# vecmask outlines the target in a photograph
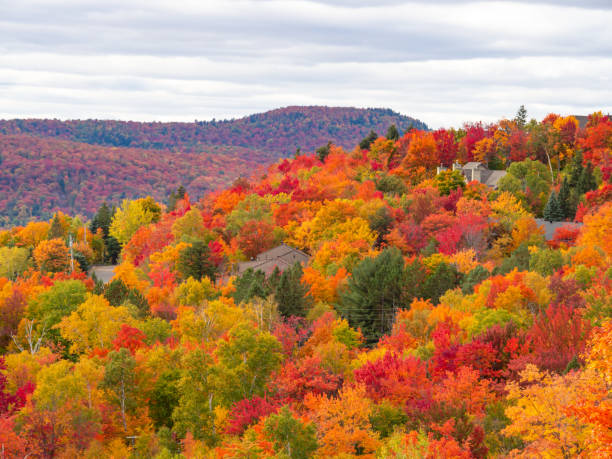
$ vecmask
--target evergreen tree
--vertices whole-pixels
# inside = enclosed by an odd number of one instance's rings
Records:
[[[574,212],[572,212],[570,198],[570,191],[569,184],[567,178],[564,178],[559,191],[558,200],[559,207],[563,216],[563,220],[573,220]]]
[[[467,274],[461,284],[461,289],[463,294],[472,294],[474,291],[474,287],[483,281],[491,276],[491,273],[485,268],[481,265],[478,265]]]
[[[550,195],[547,203],[544,209],[543,214],[544,219],[550,222],[563,221],[563,216],[556,193],[553,191]]]
[[[386,138],[389,140],[397,141],[400,137],[400,133],[397,128],[395,124],[393,124],[389,126],[389,127],[386,134]]]
[[[296,316],[304,317],[312,304],[312,300],[308,293],[308,289],[301,281],[303,270],[300,263],[295,263],[294,266],[284,271],[281,276],[275,291],[275,298],[278,304],[278,310],[281,315],[285,317]]]
[[[241,276],[238,276],[234,284],[235,286],[235,290],[232,295],[236,303],[246,302],[256,296],[263,298],[267,297],[270,293],[266,287],[266,281],[265,274],[260,269],[256,271],[249,267]]]
[[[360,148],[364,150],[369,150],[371,143],[375,141],[378,137],[378,135],[375,131],[371,130],[369,134],[364,138],[363,138],[359,144]]]
[[[373,344],[382,336],[390,331],[394,318],[396,310],[407,305],[412,298],[420,293],[419,287],[424,277],[422,267],[417,260],[405,268],[403,256],[397,248],[387,248],[374,258],[366,258],[357,265],[348,281],[347,289],[343,292],[339,306],[339,310],[353,328],[360,328],[368,344]]]
[[[168,211],[172,211],[176,209],[176,205],[180,200],[184,199],[186,192],[185,188],[181,185],[176,191],[173,190],[170,194],[168,200]]]
[[[431,299],[434,304],[438,304],[441,296],[448,290],[455,288],[459,283],[461,276],[456,267],[450,264],[442,262],[436,268],[430,276],[428,277],[423,286],[423,294],[425,298]]]
[[[514,119],[514,120],[519,128],[523,129],[525,127],[527,120],[527,110],[526,110],[524,105],[521,105],[518,110]]]
[[[589,162],[582,170],[579,177],[577,187],[578,191],[581,195],[590,191],[597,189],[597,183],[595,178],[593,174],[593,165]]]
[[[91,221],[90,226],[90,231],[95,234],[100,227],[103,233],[104,237],[109,237],[109,230],[112,219],[115,210],[110,208],[105,201],[100,207],[95,215]]]
[[[112,264],[117,264],[118,259],[121,251],[121,246],[119,242],[116,238],[112,236],[104,237],[105,251],[105,262]]]
[[[190,276],[199,281],[204,275],[214,281],[216,276],[217,269],[216,268],[209,259],[210,253],[208,246],[201,241],[196,241],[191,244],[191,246],[187,247],[180,252],[177,263],[177,267],[183,279],[188,279]]]
[[[316,150],[316,155],[320,162],[325,162],[326,159],[330,152],[330,148],[332,144],[329,140],[326,146],[321,147]]]
[[[66,235],[65,234],[59,218],[59,214],[55,213],[48,231],[48,239],[52,239],[59,238],[64,239]]]

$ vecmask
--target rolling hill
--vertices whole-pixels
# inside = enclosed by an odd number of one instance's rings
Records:
[[[21,224],[33,218],[48,218],[57,210],[91,216],[103,201],[117,202],[123,199],[150,195],[163,202],[170,192],[182,184],[192,196],[199,198],[207,192],[226,185],[241,175],[249,175],[282,157],[292,156],[299,147],[304,152],[310,152],[329,141],[350,149],[372,129],[382,135],[392,123],[402,131],[411,126],[422,129],[428,128],[422,122],[387,109],[365,109],[313,106],[309,107],[287,107],[234,120],[182,122],[144,122],[101,120],[70,120],[30,119],[0,120],[0,225]]]

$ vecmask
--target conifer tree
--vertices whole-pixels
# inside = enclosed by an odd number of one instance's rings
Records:
[[[559,207],[564,220],[573,220],[574,212],[572,212],[570,200],[570,191],[569,184],[567,178],[564,178],[559,191],[558,200]]]
[[[400,133],[397,128],[395,124],[393,124],[389,126],[389,127],[386,134],[386,138],[389,140],[397,141],[400,137]]]
[[[58,213],[55,213],[50,226],[48,233],[48,239],[52,239],[59,238],[63,239],[65,237],[64,230],[61,224]]]
[[[544,209],[543,215],[545,220],[551,222],[562,221],[563,219],[562,210],[561,210],[557,196],[555,192],[552,192]]]
[[[378,135],[375,131],[371,130],[367,136],[363,139],[361,141],[359,145],[361,149],[366,150],[370,148],[371,143],[375,141],[378,137]]]
[[[308,288],[300,282],[303,274],[301,263],[297,263],[292,267],[283,272],[275,290],[275,298],[278,304],[278,312],[285,317],[294,316],[299,316],[304,317],[312,301],[308,293]]]

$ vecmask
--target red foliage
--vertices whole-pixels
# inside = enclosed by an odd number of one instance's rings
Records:
[[[302,401],[308,392],[317,395],[336,393],[342,384],[343,378],[322,367],[320,358],[315,356],[296,362],[289,361],[281,369],[276,378],[276,384],[278,388],[280,397],[287,401]]]
[[[228,416],[229,420],[226,429],[226,433],[233,435],[240,435],[251,425],[257,422],[260,418],[265,417],[277,411],[278,407],[276,403],[268,401],[269,400],[257,396],[251,399],[245,399],[235,403],[231,409]]]
[[[430,399],[432,386],[430,378],[428,377],[426,364],[418,358],[412,357],[403,358],[394,353],[388,352],[383,358],[373,362],[369,362],[354,372],[355,380],[365,385],[368,396],[376,401],[386,399],[395,404],[403,404],[418,405],[422,402]]]
[[[124,348],[128,349],[134,355],[136,350],[146,346],[144,341],[146,337],[144,333],[138,329],[125,324],[123,324],[112,343],[114,349],[117,350]]]
[[[457,157],[458,147],[453,133],[444,129],[440,129],[433,132],[433,135],[437,145],[438,151],[438,160],[443,166],[450,167]]]

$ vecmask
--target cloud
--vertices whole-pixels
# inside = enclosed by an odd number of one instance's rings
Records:
[[[550,111],[584,113],[597,109],[610,110],[612,99],[608,75],[612,75],[612,11],[604,1],[526,2],[403,2],[257,0],[108,1],[23,0],[6,9],[0,20],[0,117],[120,118],[125,119],[191,120],[240,116],[281,106],[303,104],[386,106],[420,118],[434,126],[457,124],[465,120],[492,120],[513,114],[522,102],[538,117]]]

